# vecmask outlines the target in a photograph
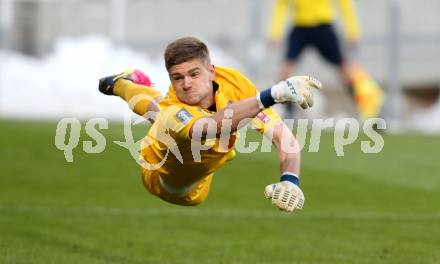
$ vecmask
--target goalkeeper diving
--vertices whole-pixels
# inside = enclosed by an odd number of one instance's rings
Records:
[[[321,83],[312,77],[298,76],[288,78],[259,93],[254,84],[237,70],[213,65],[206,44],[194,37],[186,37],[175,40],[168,45],[164,54],[165,64],[171,83],[168,92],[164,98],[153,86],[148,76],[137,70],[129,70],[120,74],[101,78],[99,82],[99,90],[106,95],[116,95],[127,101],[134,112],[149,119],[153,123],[141,145],[140,159],[147,166],[142,166],[142,181],[149,192],[170,203],[181,205],[196,205],[204,201],[208,195],[212,179],[216,171],[235,156],[234,146],[237,136],[237,130],[250,122],[253,128],[272,140],[279,156],[280,172],[273,172],[277,179],[276,183],[269,184],[264,191],[266,198],[270,198],[273,204],[280,209],[289,212],[302,209],[305,201],[304,195],[299,186],[300,168],[300,156],[298,143],[290,130],[271,106],[289,102],[297,103],[304,109],[311,107],[313,103],[312,89],[321,89]],[[295,151],[285,149],[284,144],[295,146]]]

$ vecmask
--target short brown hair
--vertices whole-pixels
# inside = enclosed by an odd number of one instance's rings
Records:
[[[199,59],[206,64],[210,64],[210,58],[208,49],[205,43],[194,37],[185,37],[176,40],[170,43],[167,47],[164,54],[165,64],[167,70],[176,65],[195,59]]]

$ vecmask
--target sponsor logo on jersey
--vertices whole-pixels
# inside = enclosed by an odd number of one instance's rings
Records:
[[[185,125],[194,117],[184,108],[183,108],[177,112],[175,118],[183,124]]]
[[[260,120],[265,124],[266,124],[270,123],[271,119],[271,118],[264,113],[263,112],[259,112],[261,113],[258,113],[256,117]]]

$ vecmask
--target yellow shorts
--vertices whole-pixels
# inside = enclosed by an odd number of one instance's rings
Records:
[[[156,171],[152,171],[144,169],[142,169],[142,178],[144,185],[150,193],[157,196],[163,200],[174,204],[186,206],[190,206],[199,204],[204,201],[207,197],[209,192],[213,174],[208,175],[192,185],[185,188],[181,188],[177,189],[166,185],[162,180],[160,176]]]

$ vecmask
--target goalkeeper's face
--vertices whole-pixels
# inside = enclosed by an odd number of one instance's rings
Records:
[[[213,102],[213,93],[212,82],[215,77],[215,70],[213,65],[206,63],[199,59],[195,59],[173,66],[169,70],[169,74],[171,82],[180,101],[189,105],[195,105],[200,106],[203,108],[209,108]]]

